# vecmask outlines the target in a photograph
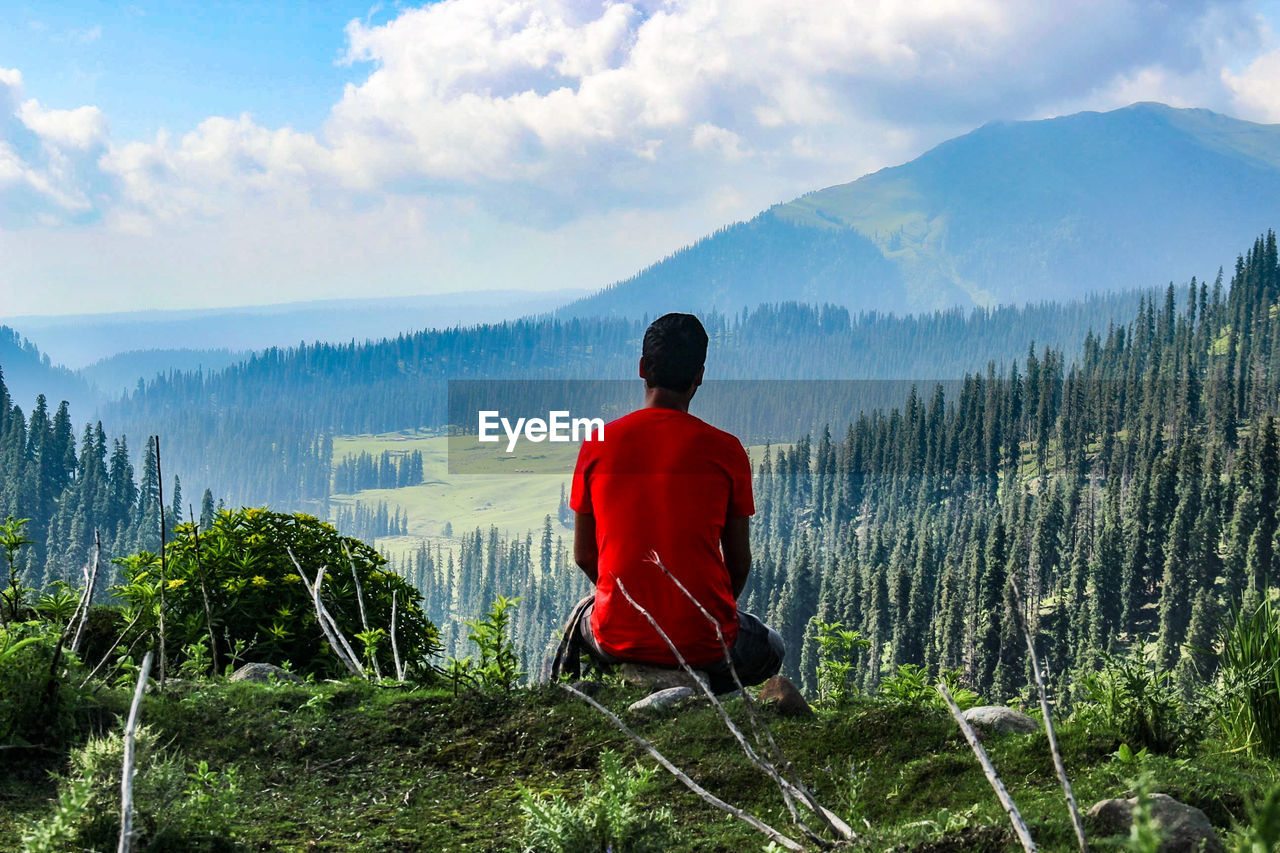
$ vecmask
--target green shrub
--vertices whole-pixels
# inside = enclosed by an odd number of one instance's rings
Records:
[[[61,631],[45,622],[13,622],[0,629],[0,744],[27,743],[56,744],[73,728],[75,711],[79,703],[79,692],[66,681],[51,674],[54,652]]]
[[[204,761],[190,768],[176,751],[162,749],[153,730],[141,725],[135,735],[134,826],[136,851],[235,851],[229,827],[238,786],[235,772],[212,772]],[[24,853],[53,853],[57,851],[114,849],[120,832],[119,809],[124,737],[119,732],[93,739],[72,753],[70,773],[59,781],[58,798],[50,815],[32,824],[23,836]]]
[[[1087,675],[1081,684],[1085,700],[1076,707],[1075,717],[1091,728],[1111,734],[1134,749],[1148,748],[1152,753],[1173,753],[1196,736],[1192,715],[1175,686],[1172,673],[1161,670],[1154,662],[1148,660],[1146,644],[1139,642],[1123,657],[1105,656],[1101,671]]]
[[[584,784],[580,801],[572,804],[560,795],[539,796],[520,785],[521,810],[525,820],[524,849],[533,853],[585,853],[592,851],[619,853],[644,853],[676,849],[672,814],[669,809],[645,807],[636,801],[651,789],[655,770],[637,765],[629,771],[616,751],[604,750],[601,755],[601,779],[597,782]]]
[[[347,672],[328,646],[317,620],[307,584],[295,568],[290,550],[312,581],[320,567],[327,569],[320,596],[346,638],[359,648],[357,637],[363,630],[352,565],[358,575],[370,630],[389,630],[393,593],[397,601],[397,644],[411,679],[426,680],[433,672],[428,659],[440,650],[437,630],[420,609],[420,594],[399,576],[383,568],[387,560],[361,541],[341,536],[334,527],[312,516],[250,508],[219,513],[210,531],[200,531],[198,547],[192,524],[177,525],[167,550],[166,605],[166,644],[174,654],[171,663],[181,666],[184,649],[194,649],[209,634],[203,598],[207,592],[221,664],[228,663],[228,650],[241,642],[249,659],[281,665],[289,660],[299,672],[320,677],[343,675]],[[126,620],[142,612],[137,630],[155,634],[160,597],[159,556],[143,552],[121,560],[126,582],[112,589],[127,602]],[[390,641],[368,643],[386,674],[395,671]]]
[[[449,658],[445,673],[452,680],[455,696],[462,684],[466,683],[486,692],[510,692],[525,674],[519,667],[519,657],[514,643],[509,634],[511,626],[511,613],[518,605],[521,599],[498,596],[485,616],[465,622],[471,629],[467,638],[478,646],[480,655],[478,663],[470,656]]]
[[[1280,757],[1280,612],[1268,601],[1249,613],[1238,614],[1232,625],[1224,630],[1221,638],[1220,671],[1214,697],[1215,720],[1226,742],[1233,747],[1272,757]]]
[[[818,651],[819,661],[816,670],[818,694],[817,704],[834,708],[852,697],[853,689],[850,679],[858,652],[870,648],[870,642],[857,631],[845,628],[841,622],[823,622],[815,617],[811,622]]]
[[[931,679],[924,667],[904,663],[894,673],[883,678],[878,689],[878,696],[896,704],[917,708],[928,707],[946,711],[948,706],[936,688],[937,680]],[[963,711],[981,703],[981,697],[974,691],[961,686],[959,670],[944,670],[940,675],[940,682],[945,683],[955,702]]]

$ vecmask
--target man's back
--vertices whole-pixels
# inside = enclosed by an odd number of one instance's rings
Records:
[[[615,579],[621,578],[630,594],[653,615],[693,665],[720,660],[724,654],[710,624],[648,558],[653,551],[720,623],[726,642],[732,645],[738,628],[737,613],[730,577],[721,552],[721,535],[727,518],[753,514],[749,461],[738,439],[682,411],[657,406],[638,410],[605,426],[604,440],[583,444],[574,477],[571,503],[576,512],[594,516],[598,558],[598,576],[592,630],[603,650],[619,658],[660,663],[675,662],[668,648],[648,623],[616,589]]]

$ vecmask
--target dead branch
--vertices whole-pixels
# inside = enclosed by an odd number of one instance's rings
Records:
[[[397,681],[404,681],[406,676],[407,670],[402,664],[398,648],[397,637],[397,597],[398,591],[393,590],[391,610],[391,625],[390,629],[391,637],[391,644]]]
[[[82,598],[82,607],[79,614],[79,619],[70,649],[72,653],[78,655],[84,631],[96,586],[99,571],[101,552],[101,547],[99,531],[95,527],[94,536],[95,553],[85,592]]]
[[[1028,829],[1016,806],[996,771],[972,727],[964,717],[946,685],[940,682],[937,686],[938,692],[942,695],[968,743],[981,764],[983,771],[1010,819],[1025,853],[1033,853],[1037,849]]]
[[[160,542],[160,601],[158,615],[159,653],[159,691],[164,692],[166,680],[166,637],[165,620],[167,573],[166,548],[166,524],[159,435],[153,436],[156,459],[157,498],[159,504]]]
[[[1024,614],[1022,597],[1015,579],[1010,576],[1010,583],[1014,593],[1019,621],[1028,649],[1036,686],[1038,691],[1042,715],[1056,771],[1062,786],[1078,844],[1081,853],[1088,853],[1088,846],[1083,824],[1073,791],[1057,741],[1050,708],[1033,637]]]
[[[343,549],[347,557],[351,570],[356,591],[363,632],[368,635],[370,628],[367,620],[361,585],[353,558],[347,545],[343,541]],[[383,680],[375,649],[375,653],[371,656],[376,679]]]
[[[749,760],[777,784],[793,821],[814,842],[824,846],[830,846],[806,825],[798,814],[790,788],[773,765],[759,756],[733,721],[706,681],[695,672],[674,643],[652,615],[631,596],[621,579],[615,579],[615,584],[624,597],[650,624],[662,639],[686,673],[697,683],[716,711],[727,728],[738,742]]]
[[[714,628],[726,662],[735,684],[743,698],[757,743],[767,744],[776,766],[786,771],[789,776],[783,777],[791,787],[791,793],[796,796],[835,833],[850,841],[858,836],[845,821],[820,804],[800,778],[793,765],[783,754],[750,693],[744,687],[733,663],[731,653],[718,621],[706,609],[702,604],[665,565],[656,551],[651,551],[649,558],[699,611]]]
[[[113,643],[112,643],[103,657],[95,667],[81,683],[79,688],[83,689],[93,677],[97,675],[110,658],[115,649],[119,646],[132,628],[136,626],[142,615],[142,611],[140,608],[132,620],[128,623]],[[135,646],[141,635],[134,639]],[[130,650],[134,647],[131,645]]]
[[[568,684],[561,682],[558,686],[583,700],[605,716],[619,730],[647,752],[667,770],[693,792],[710,805],[742,820],[787,850],[794,851],[804,851],[801,844],[776,830],[752,815],[720,799],[703,788],[673,764],[648,741],[635,733],[614,714],[590,697]]]
[[[320,599],[319,590],[324,574],[323,566],[318,570],[314,584],[310,580],[292,552],[291,548],[285,548],[291,560],[311,595],[318,622],[326,638],[337,657],[353,674],[363,678],[367,676],[361,665]]]
[[[194,517],[193,505],[189,504],[189,515],[193,530],[194,542],[194,553],[203,601],[207,628],[210,641],[210,647],[213,670],[215,676],[220,670],[219,660],[216,637],[214,630],[206,577],[203,570],[200,545],[199,528]]]
[[[130,853],[133,839],[132,823],[133,815],[133,786],[135,754],[135,738],[141,701],[144,694],[152,663],[153,652],[149,650],[144,657],[140,669],[139,676],[124,734],[124,750],[121,783],[121,826],[117,853]]]

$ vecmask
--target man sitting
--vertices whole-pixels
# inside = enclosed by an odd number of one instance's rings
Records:
[[[645,333],[638,372],[646,387],[644,407],[606,425],[603,439],[581,444],[569,502],[576,513],[574,559],[595,586],[595,593],[577,606],[566,638],[602,664],[634,662],[665,667],[679,666],[669,647],[645,617],[623,596],[618,583],[653,617],[693,669],[703,671],[717,694],[736,689],[715,627],[652,559],[654,554],[717,622],[743,685],[759,684],[779,671],[785,653],[781,636],[735,604],[746,583],[751,561],[748,523],[754,509],[749,458],[737,438],[687,413],[703,375],[709,337],[694,315],[671,313],[654,320]]]

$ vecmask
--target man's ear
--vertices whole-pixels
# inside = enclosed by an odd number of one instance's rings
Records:
[[[694,378],[692,387],[697,388],[702,384],[705,370],[705,365],[699,368]]]
[[[643,357],[640,357],[638,365],[638,374],[640,378],[647,380],[645,362]]]

